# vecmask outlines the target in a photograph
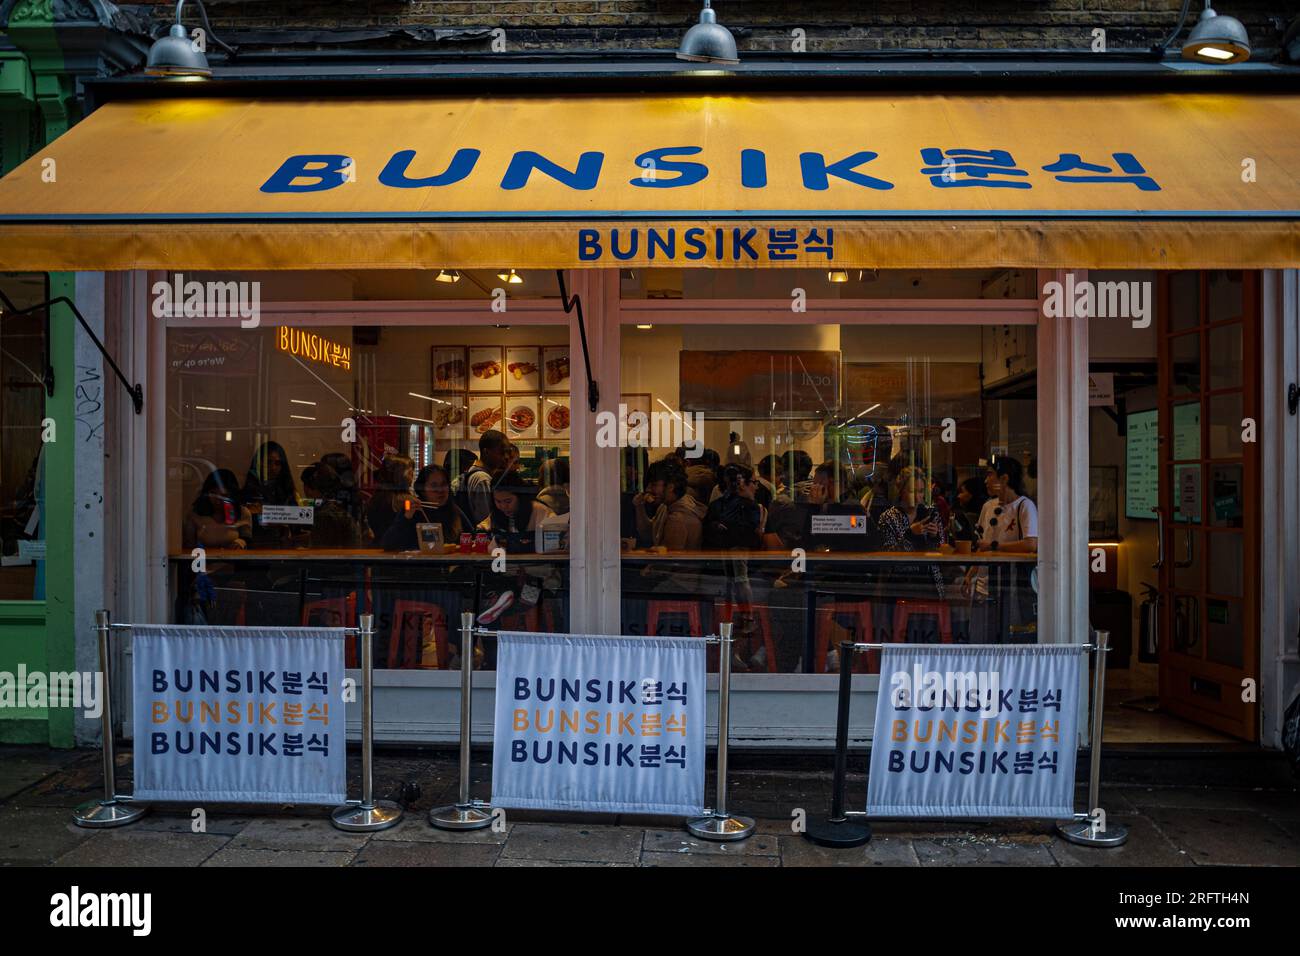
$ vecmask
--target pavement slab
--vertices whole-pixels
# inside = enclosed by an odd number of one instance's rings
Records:
[[[357,854],[352,866],[444,867],[448,866],[489,867],[496,862],[501,852],[500,844],[466,842],[462,843],[398,841],[372,841]]]
[[[1194,863],[1212,865],[1285,866],[1300,866],[1300,839],[1258,813],[1249,811],[1222,809],[1209,809],[1190,812],[1175,808],[1156,808],[1148,811],[1147,815],[1165,836],[1176,846],[1186,851]]]
[[[92,837],[56,859],[55,866],[92,867],[103,866],[188,867],[200,865],[229,842],[229,837],[205,834],[134,831],[128,827],[120,829],[96,831]]]
[[[902,836],[889,835],[881,836],[873,833],[872,840],[860,847],[838,849],[819,846],[801,835],[790,834],[779,837],[782,865],[788,867],[822,867],[919,866],[920,862],[911,840]]]
[[[95,831],[76,826],[69,811],[63,808],[25,808],[10,806],[0,810],[0,865],[27,864],[46,865],[93,836]]]
[[[673,852],[645,852],[641,855],[640,866],[647,867],[780,867],[782,862],[776,855],[766,856],[750,855],[688,854]]]
[[[288,819],[267,817],[254,820],[232,838],[231,847],[238,849],[299,849],[343,851],[360,849],[370,838],[372,834],[342,831],[333,826],[329,819]]]
[[[207,867],[344,867],[353,863],[356,854],[352,852],[300,850],[243,849],[226,846],[214,854],[200,865]]]
[[[643,838],[641,831],[610,826],[592,827],[574,824],[569,825],[516,823],[502,856],[506,859],[532,859],[565,860],[585,862],[636,863],[639,858]]]

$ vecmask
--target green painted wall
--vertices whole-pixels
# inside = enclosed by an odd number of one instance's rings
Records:
[[[55,396],[46,399],[46,416],[55,419],[55,441],[46,445],[44,469],[45,481],[44,536],[47,542],[44,601],[0,601],[0,670],[15,674],[20,663],[29,671],[69,671],[75,668],[73,524],[75,425],[75,318],[61,305],[51,315],[51,358],[55,373]],[[73,78],[66,73],[48,9],[39,4],[29,4],[12,15],[26,21],[9,35],[16,45],[31,44],[31,58],[17,50],[0,53],[0,173],[8,171],[65,131],[77,115]],[[56,747],[74,746],[74,711],[68,707],[49,710],[0,708],[0,742],[46,744]],[[75,274],[56,273],[50,275],[50,296],[75,295]]]

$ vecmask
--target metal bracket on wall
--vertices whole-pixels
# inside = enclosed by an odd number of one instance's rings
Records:
[[[597,412],[599,400],[599,387],[592,377],[589,353],[586,335],[584,317],[580,297],[576,295],[570,297],[568,293],[563,270],[556,270],[564,310],[566,314],[576,312],[588,384],[588,396],[589,408],[592,413]]]
[[[1300,387],[1295,383],[1290,383],[1288,387],[1288,407],[1290,415],[1295,416],[1300,405]]]
[[[50,314],[54,306],[58,304],[66,305],[76,318],[129,394],[136,414],[141,414],[143,406],[143,391],[141,383],[133,384],[129,382],[103,344],[77,308],[74,302],[66,296],[60,296],[24,309],[19,309],[4,293],[0,291],[0,304],[6,314],[23,315],[44,310],[46,327],[45,342],[46,366],[43,373],[43,383],[50,398],[54,395],[54,370],[49,356],[50,342]]]

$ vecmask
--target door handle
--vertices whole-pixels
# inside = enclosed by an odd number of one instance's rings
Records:
[[[1184,569],[1192,566],[1194,562],[1194,542],[1193,533],[1189,528],[1185,532],[1185,559],[1182,561],[1175,561],[1173,566],[1177,569]]]
[[[1164,519],[1163,514],[1160,508],[1156,507],[1152,509],[1156,516],[1158,524],[1157,530],[1158,548],[1157,562],[1152,567],[1157,570],[1162,569],[1164,562]]]

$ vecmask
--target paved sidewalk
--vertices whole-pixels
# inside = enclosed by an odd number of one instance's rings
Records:
[[[206,832],[192,832],[191,807],[155,808],[137,824],[117,830],[83,830],[71,823],[71,808],[101,793],[99,753],[0,746],[0,865],[76,866],[927,866],[976,865],[1089,866],[1300,865],[1300,794],[1296,790],[1126,786],[1103,788],[1103,804],[1112,820],[1130,826],[1130,843],[1116,850],[1089,850],[1060,841],[1046,821],[1006,821],[995,824],[878,823],[873,840],[863,848],[837,851],[817,847],[792,831],[793,810],[803,808],[810,817],[825,813],[829,803],[830,773],[741,771],[731,773],[731,809],[759,819],[758,834],[738,844],[713,844],[691,838],[676,818],[510,812],[504,832],[449,833],[432,829],[425,820],[428,808],[454,802],[457,764],[450,756],[379,754],[376,759],[376,795],[393,797],[407,787],[409,814],[397,827],[374,834],[349,834],[333,829],[323,808],[206,807]],[[486,797],[488,765],[476,758],[473,794]],[[865,800],[865,777],[850,776],[850,800],[857,806]],[[129,754],[121,755],[122,780],[129,779]],[[351,793],[360,792],[354,769]]]

